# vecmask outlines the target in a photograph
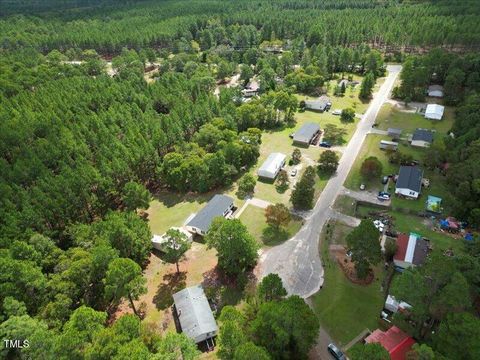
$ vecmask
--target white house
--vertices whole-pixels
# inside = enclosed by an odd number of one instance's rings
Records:
[[[443,86],[439,85],[430,85],[428,89],[428,95],[429,97],[433,97],[442,98],[444,95],[444,90]]]
[[[151,240],[153,248],[154,248],[161,251],[165,251],[167,246],[167,237],[165,232],[164,234],[160,235],[154,234]],[[187,240],[191,242],[193,239],[193,234],[183,228],[175,227],[173,227],[170,229],[179,231],[187,237]]]
[[[417,199],[421,192],[423,173],[421,169],[415,166],[401,166],[396,182],[395,194],[410,198]]]
[[[286,159],[286,155],[281,153],[271,153],[262,165],[257,172],[257,176],[270,180],[274,180],[278,174],[280,170],[284,167]]]
[[[398,142],[383,140],[381,140],[380,143],[379,148],[383,150],[391,150],[396,151],[398,148],[399,143]]]
[[[425,118],[430,119],[437,120],[441,120],[443,116],[444,112],[444,106],[436,104],[428,104],[425,111]]]

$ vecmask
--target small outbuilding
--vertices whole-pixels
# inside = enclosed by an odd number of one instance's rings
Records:
[[[444,90],[443,86],[439,85],[430,85],[428,88],[428,96],[431,97],[443,98],[444,94]]]
[[[428,254],[429,248],[429,243],[419,235],[415,233],[410,233],[409,235],[405,234],[399,234],[397,238],[397,250],[394,256],[393,260],[396,270],[402,271],[408,268],[424,264]]]
[[[259,89],[260,91],[260,86],[257,80],[253,80],[253,78],[245,87],[242,91],[242,94],[244,98],[249,98],[258,95]]]
[[[383,308],[393,313],[395,313],[405,311],[412,308],[412,306],[411,305],[407,303],[402,301],[398,301],[394,296],[389,294],[386,300]]]
[[[395,151],[398,149],[398,145],[400,145],[396,142],[384,140],[381,140],[379,145],[380,149],[385,150],[391,150]]]
[[[187,230],[192,233],[197,234],[202,236],[206,235],[214,218],[220,216],[227,217],[232,214],[234,207],[233,199],[227,195],[217,194],[208,202],[206,206],[199,211],[186,225]]]
[[[428,147],[432,144],[433,140],[433,132],[427,129],[416,129],[412,137],[411,144],[412,146],[421,147]]]
[[[293,136],[293,144],[307,147],[317,138],[320,133],[320,126],[315,123],[305,123]]]
[[[417,199],[421,192],[423,175],[423,171],[419,167],[413,166],[401,166],[399,172],[396,182],[395,194],[403,196],[409,198]]]
[[[388,134],[388,136],[392,137],[394,139],[399,139],[402,133],[402,129],[394,128],[388,128],[387,132]]]
[[[329,97],[325,95],[323,95],[317,99],[313,100],[306,100],[305,103],[305,109],[322,112],[328,111],[331,107],[332,105],[331,101]]]
[[[212,338],[216,336],[218,332],[218,327],[209,303],[203,289],[199,284],[182,290],[173,295],[174,303],[174,312],[179,321],[180,326],[183,333],[197,344],[206,341],[209,346],[213,345]]]
[[[152,247],[158,250],[163,252],[167,250],[168,249],[166,232],[165,234],[159,235],[154,234],[151,240],[152,242]],[[183,228],[176,227],[172,227],[171,230],[176,230],[183,234],[187,237],[187,240],[191,242],[193,240],[193,236],[192,233]]]
[[[424,116],[428,119],[439,120],[443,119],[444,110],[444,106],[437,104],[428,104],[426,108]]]
[[[261,178],[269,180],[274,180],[282,168],[284,167],[286,159],[286,155],[281,153],[271,153],[262,165],[257,172],[257,175]]]

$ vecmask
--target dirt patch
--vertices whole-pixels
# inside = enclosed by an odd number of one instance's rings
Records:
[[[206,274],[216,267],[217,261],[215,249],[207,249],[206,245],[194,242],[191,248],[186,254],[185,259],[179,263],[181,272],[177,274],[175,264],[170,264],[163,261],[157,254],[151,253],[148,264],[144,271],[144,276],[147,281],[147,293],[139,298],[135,303],[136,308],[144,315],[144,323],[155,328],[159,332],[175,329],[171,307],[173,303],[172,295],[176,292],[186,287],[202,283]],[[132,314],[133,312],[128,301],[123,301],[112,314],[109,321],[114,321],[124,314]]]
[[[346,255],[346,251],[344,247],[334,246],[336,247],[330,247],[330,251],[339,265],[346,277],[353,283],[361,285],[368,285],[372,283],[374,279],[374,275],[371,270],[369,274],[366,279],[360,279],[357,277],[355,268],[353,263],[350,258]]]

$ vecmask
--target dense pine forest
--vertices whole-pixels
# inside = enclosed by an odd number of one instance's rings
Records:
[[[147,209],[153,193],[163,190],[179,193],[203,193],[231,185],[258,161],[262,131],[292,123],[299,104],[291,89],[318,96],[322,87],[338,73],[355,73],[372,79],[367,99],[376,78],[383,75],[385,61],[405,62],[401,85],[393,92],[398,99],[422,100],[424,88],[433,80],[445,86],[447,103],[457,106],[456,121],[445,149],[434,149],[435,164],[452,163],[447,180],[453,195],[450,200],[456,216],[480,227],[480,55],[480,1],[315,0],[311,1],[275,0],[113,1],[78,0],[0,1],[0,316],[1,339],[29,339],[30,347],[0,350],[3,359],[192,359],[198,356],[197,348],[184,335],[172,334],[162,336],[143,326],[137,316],[127,315],[108,327],[107,320],[122,299],[136,299],[143,290],[141,272],[151,250],[151,232],[139,209]],[[216,88],[237,72],[242,85],[259,78],[261,98],[242,104],[239,88]],[[478,244],[472,252],[478,261]],[[475,289],[478,296],[478,276]]]

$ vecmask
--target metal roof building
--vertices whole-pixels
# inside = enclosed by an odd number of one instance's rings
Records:
[[[428,104],[425,111],[425,118],[430,119],[437,120],[441,120],[443,116],[444,112],[444,106],[436,104]]]
[[[176,313],[179,320],[182,331],[186,336],[198,343],[209,339],[215,336],[219,330],[207,299],[201,285],[197,285],[181,290],[173,295]]]
[[[318,124],[309,122],[311,123],[305,123],[293,136],[293,142],[300,145],[307,146],[308,147],[312,141],[317,135],[320,131],[320,127]]]
[[[221,216],[225,217],[229,213],[233,207],[233,199],[225,195],[217,194],[209,201],[207,205],[203,208],[186,224],[186,228],[191,232],[196,233],[200,235],[205,235],[208,231],[212,222],[215,217]]]
[[[442,98],[444,95],[444,87],[440,85],[430,85],[428,88],[428,96],[433,97],[437,97]]]
[[[277,175],[284,165],[285,165],[286,155],[279,153],[271,153],[262,165],[257,172],[257,174],[259,177],[271,180],[274,180]]]

